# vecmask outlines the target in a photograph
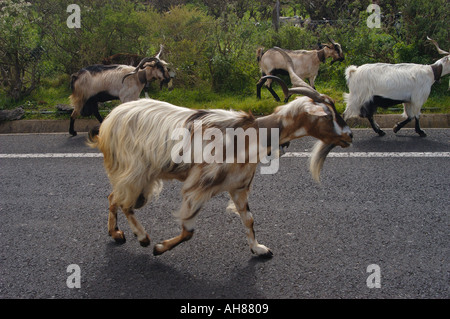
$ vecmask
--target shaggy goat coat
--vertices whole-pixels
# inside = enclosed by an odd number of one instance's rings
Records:
[[[190,168],[194,165],[194,161],[177,163],[173,162],[173,154],[179,154],[182,150],[183,144],[172,135],[178,129],[188,128],[191,132],[194,121],[201,121],[204,129],[210,127],[215,127],[224,132],[226,128],[247,127],[255,121],[252,115],[242,112],[219,110],[197,111],[150,99],[142,99],[138,101],[126,103],[114,109],[102,124],[99,134],[97,147],[103,152],[105,167],[114,189],[114,199],[124,207],[133,207],[140,194],[148,200],[159,193],[162,187],[162,180],[175,178],[183,181],[186,177]],[[219,166],[211,165],[211,174],[213,177]]]
[[[179,236],[154,245],[154,254],[159,255],[192,237],[197,216],[203,204],[213,196],[224,191],[229,192],[234,208],[239,214],[246,229],[248,242],[252,251],[259,255],[271,255],[270,249],[257,243],[253,229],[253,218],[248,207],[248,196],[259,160],[270,152],[277,153],[279,145],[303,136],[310,135],[320,139],[312,154],[310,169],[313,175],[317,180],[324,160],[330,150],[337,145],[347,147],[352,141],[352,132],[336,111],[333,104],[316,103],[308,97],[301,97],[288,104],[278,107],[273,114],[256,119],[250,114],[242,112],[219,110],[193,110],[150,99],[143,99],[122,104],[114,109],[102,123],[99,130],[90,132],[90,146],[99,148],[104,156],[104,166],[114,190],[109,197],[110,209],[108,224],[109,234],[118,242],[124,242],[124,235],[117,227],[117,211],[120,207],[126,215],[132,229],[143,247],[149,245],[151,239],[133,215],[133,208],[140,208],[151,198],[158,195],[162,188],[162,181],[166,179],[177,179],[184,182],[182,189],[183,200],[180,209],[175,216],[181,223],[182,232]],[[218,162],[195,161],[197,145],[201,152],[206,149],[210,141],[203,136],[199,141],[195,139],[198,128],[205,136],[208,128],[215,131],[214,142],[224,136],[223,140],[215,150],[215,155],[220,154]],[[234,145],[230,148],[228,142],[238,137],[234,135],[229,139],[227,135],[230,129],[241,132],[254,131],[257,141],[244,134],[244,148]],[[193,144],[190,155],[182,161],[173,160],[183,152],[184,156],[186,141]],[[250,158],[249,149],[256,146],[258,156],[254,163]],[[259,133],[261,129],[275,129],[277,134],[270,136]],[[239,155],[245,151],[244,161],[239,161]],[[182,132],[187,137],[180,140],[178,132]],[[220,159],[226,154],[226,162]],[[228,153],[231,148],[231,161]],[[227,150],[221,153],[222,147]]]
[[[408,107],[404,107],[404,111],[403,116],[410,118],[418,117],[422,106],[426,101],[430,93],[434,78],[432,68],[428,65],[423,65],[406,63],[398,64],[374,63],[376,64],[367,64],[360,66],[350,66],[346,69],[345,74],[350,94],[344,94],[344,98],[347,105],[346,109],[344,113],[344,118],[348,118],[361,116],[361,107],[373,101],[375,96],[378,96],[395,102],[408,104]]]

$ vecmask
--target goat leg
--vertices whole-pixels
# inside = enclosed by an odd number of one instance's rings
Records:
[[[111,193],[108,198],[110,204],[109,208],[108,225],[108,232],[111,237],[117,242],[115,243],[122,244],[126,242],[126,240],[123,231],[119,230],[117,224],[117,212],[118,208],[117,206],[113,201],[113,193]]]
[[[238,190],[230,191],[231,198],[235,206],[236,211],[240,216],[242,222],[246,229],[247,240],[249,245],[252,252],[257,255],[264,258],[272,258],[273,254],[270,249],[265,246],[258,243],[255,236],[255,232],[253,227],[254,223],[254,220],[249,208],[248,199],[249,189],[244,189],[242,190]]]
[[[103,119],[99,112],[98,107],[93,111],[93,113],[94,115],[99,122],[100,123],[102,123]]]
[[[426,137],[428,135],[422,130],[421,130],[419,121],[419,117],[416,116],[415,119],[415,132],[419,134],[421,138],[422,137]]]
[[[182,230],[182,231],[180,235],[168,240],[164,240],[164,241],[155,245],[154,248],[153,253],[155,256],[160,255],[167,251],[172,249],[183,242],[188,240],[192,238],[194,231],[195,230],[188,231],[183,225]]]
[[[273,89],[272,87],[272,83],[268,86],[267,87],[267,88],[277,102],[280,102],[280,98],[279,97]]]
[[[258,82],[256,88],[257,86],[257,99],[261,99],[261,89],[263,85],[267,80],[266,78],[261,78]]]
[[[374,131],[380,136],[384,136],[386,134],[379,126],[371,115],[367,117]]]
[[[74,129],[74,124],[76,117],[80,114],[74,109],[70,117],[70,121],[69,132],[72,136],[76,136],[77,134],[77,133]]]
[[[69,134],[73,135],[71,136],[76,136],[77,134],[77,133],[74,129],[74,125],[75,119],[71,117],[70,122],[69,130]]]
[[[181,222],[182,227],[182,231],[180,235],[170,239],[162,241],[154,246],[153,253],[155,256],[160,255],[167,251],[172,249],[177,246],[181,243],[188,240],[192,238],[194,231],[195,223],[199,212],[204,202],[206,202],[211,196],[203,192],[204,197],[198,195],[202,192],[198,189],[194,189],[192,193],[188,191],[184,191],[182,204],[177,216]],[[196,200],[192,200],[194,197]]]
[[[393,131],[395,133],[396,133],[407,124],[410,122],[411,122],[412,118],[407,118],[407,119],[401,122],[399,122],[394,126]]]
[[[122,208],[123,211],[126,216],[131,229],[136,236],[142,247],[147,247],[150,243],[150,238],[143,227],[137,220],[134,214],[134,211],[130,208]]]

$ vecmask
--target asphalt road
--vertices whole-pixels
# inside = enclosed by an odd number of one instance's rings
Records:
[[[337,149],[333,152],[350,152],[345,156],[329,157],[325,163],[320,186],[313,181],[308,170],[306,157],[282,157],[278,173],[273,175],[256,174],[249,202],[255,221],[255,231],[259,242],[269,247],[274,253],[273,259],[259,259],[251,254],[240,218],[225,211],[228,201],[227,193],[216,196],[202,209],[193,239],[158,257],[152,256],[152,246],[143,249],[134,237],[123,215],[119,214],[119,225],[128,238],[126,244],[118,245],[107,235],[108,196],[110,188],[100,157],[70,157],[66,158],[1,156],[5,154],[97,153],[85,145],[85,133],[72,138],[66,134],[0,135],[0,298],[138,298],[221,299],[386,298],[449,298],[449,249],[450,129],[427,129],[428,137],[420,138],[410,128],[378,138],[371,130],[354,130],[354,145],[347,149]],[[135,213],[149,234],[153,244],[179,234],[179,228],[171,214],[180,204],[180,182],[167,182],[160,198]],[[293,155],[309,151],[315,141],[310,137],[293,142],[288,150]],[[69,265],[77,265],[79,271],[67,270]],[[379,280],[381,288],[368,288]],[[417,152],[429,152],[422,157],[413,156]],[[77,283],[78,273],[80,288],[69,288]],[[374,156],[371,152],[386,152],[381,156]]]

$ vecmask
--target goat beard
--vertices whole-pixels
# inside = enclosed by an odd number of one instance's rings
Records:
[[[312,176],[316,182],[320,183],[320,173],[323,166],[325,160],[327,156],[330,152],[336,145],[334,144],[327,144],[321,141],[318,141],[314,146],[311,154],[310,161],[310,169]]]

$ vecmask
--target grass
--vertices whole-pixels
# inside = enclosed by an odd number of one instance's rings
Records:
[[[284,103],[275,101],[267,89],[262,88],[262,100],[256,99],[256,85],[253,91],[249,89],[244,93],[240,94],[224,93],[216,93],[208,88],[194,89],[175,88],[171,91],[165,89],[159,90],[154,83],[149,93],[150,97],[168,102],[173,104],[196,109],[210,109],[214,108],[240,110],[253,113],[255,116],[269,114],[279,105]],[[0,109],[9,109],[21,106],[26,110],[25,119],[69,119],[69,113],[56,113],[56,104],[70,104],[69,98],[70,92],[68,76],[62,75],[55,78],[43,79],[40,87],[33,92],[29,97],[17,102],[13,102],[0,93]],[[422,113],[450,113],[450,96],[446,80],[441,83],[434,84],[429,98],[423,107]],[[343,98],[346,89],[330,83],[315,83],[318,91],[335,99],[338,112],[342,113],[346,107]],[[100,112],[105,115],[121,102],[112,101],[100,104]],[[403,112],[401,104],[399,106],[387,110],[379,109],[378,114],[399,114]],[[274,88],[278,95],[283,98],[282,89],[276,84]],[[145,97],[143,92],[140,97]]]

